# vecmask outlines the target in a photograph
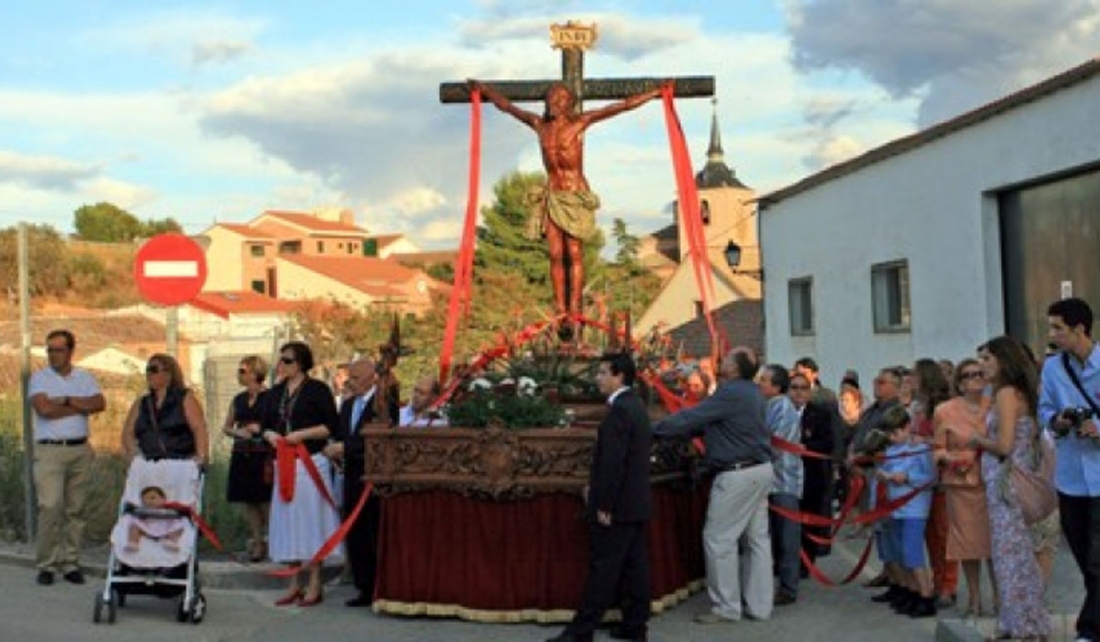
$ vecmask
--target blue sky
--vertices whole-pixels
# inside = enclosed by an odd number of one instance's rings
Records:
[[[555,78],[560,72],[559,54],[549,47],[548,26],[571,19],[597,23],[601,38],[584,62],[590,77],[715,75],[718,113],[726,159],[742,180],[763,194],[872,147],[973,108],[1100,54],[1100,0],[948,0],[745,0],[735,3],[683,0],[594,1],[506,0],[366,2],[132,2],[127,0],[0,2],[0,187],[0,228],[27,219],[70,231],[73,211],[83,204],[109,200],[144,218],[174,217],[195,234],[217,221],[246,221],[266,209],[350,208],[371,232],[403,232],[425,249],[455,245],[464,206],[469,107],[438,104],[438,83],[468,78]],[[594,127],[587,136],[586,174],[604,202],[601,224],[621,216],[635,234],[652,231],[669,222],[666,206],[675,194],[661,108],[653,104]],[[494,181],[510,170],[541,167],[530,131],[489,107],[485,114],[482,197],[488,199]],[[705,154],[713,106],[706,100],[681,100],[677,105],[697,168]]]

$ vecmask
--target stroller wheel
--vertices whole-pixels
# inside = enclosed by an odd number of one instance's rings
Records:
[[[116,589],[113,593],[118,608],[124,608],[126,604],[126,594],[121,592]]]
[[[106,607],[106,619],[108,623],[115,623],[117,618],[117,592],[112,590],[109,598],[104,599],[102,593],[97,592],[95,596],[95,601],[93,611],[93,622],[100,623],[104,618],[104,607]]]
[[[203,620],[206,612],[206,601],[204,595],[198,592],[191,600],[191,606],[189,616],[191,623],[198,624]]]
[[[93,614],[93,622],[98,624],[102,621],[103,611],[103,606],[104,606],[101,593],[97,592],[95,595]]]
[[[112,590],[109,598],[107,602],[107,621],[112,624],[116,622],[117,618],[117,609],[119,592]]]
[[[182,623],[188,621],[188,610],[187,610],[184,598],[181,597],[179,601],[177,611],[176,618],[178,622]]]

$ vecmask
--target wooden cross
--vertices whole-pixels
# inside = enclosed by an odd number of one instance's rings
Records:
[[[547,91],[555,83],[562,82],[570,89],[576,98],[575,109],[580,113],[583,100],[619,100],[655,89],[670,80],[674,83],[674,96],[683,98],[713,97],[715,84],[713,76],[694,76],[670,78],[631,78],[585,79],[583,75],[584,51],[596,41],[595,25],[583,26],[571,21],[563,25],[551,25],[553,47],[561,49],[562,59],[562,78],[558,80],[535,80],[531,81],[497,80],[482,81],[512,101],[527,102],[544,100]],[[467,82],[450,82],[440,84],[440,102],[445,103],[467,103],[471,101]]]

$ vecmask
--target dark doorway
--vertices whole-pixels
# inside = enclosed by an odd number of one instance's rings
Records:
[[[1092,170],[1071,176],[1003,193],[999,196],[999,209],[1002,237],[1002,266],[1004,281],[1005,320],[1007,333],[1024,341],[1041,355],[1047,342],[1046,309],[1051,302],[1063,297],[1068,287],[1072,295],[1086,300],[1096,311],[1100,311],[1100,170]]]

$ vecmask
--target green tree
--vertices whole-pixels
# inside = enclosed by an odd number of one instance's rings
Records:
[[[620,218],[614,218],[612,228],[612,236],[617,244],[616,263],[623,266],[637,269],[641,267],[638,264],[638,255],[640,244],[639,238],[629,233],[624,220]]]
[[[74,227],[78,238],[89,241],[108,242],[127,242],[143,236],[146,226],[134,215],[110,203],[101,202],[94,205],[83,205],[74,212]]]
[[[481,210],[482,224],[478,226],[475,277],[482,271],[502,271],[520,274],[527,283],[545,285],[549,299],[550,293],[548,267],[550,257],[544,240],[528,238],[527,232],[530,210],[525,201],[526,194],[532,189],[545,184],[545,175],[540,172],[525,173],[514,172],[504,177],[494,185],[495,202]]]
[[[28,265],[29,289],[33,296],[63,294],[67,288],[69,281],[67,266],[65,243],[60,234],[49,225],[39,224],[28,225]],[[0,231],[0,278],[13,289],[18,282],[18,228],[13,226]]]
[[[153,219],[148,219],[142,226],[142,237],[151,237],[163,233],[171,232],[182,233],[182,227],[172,216],[161,220]]]

